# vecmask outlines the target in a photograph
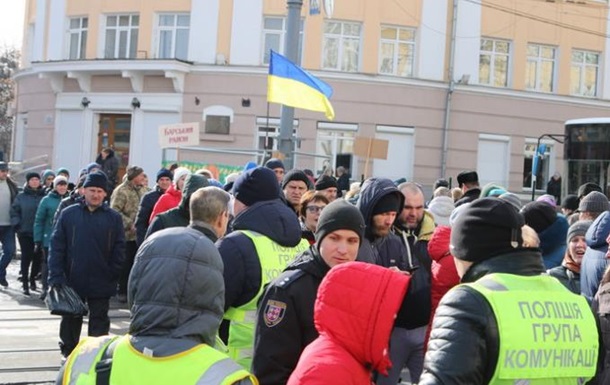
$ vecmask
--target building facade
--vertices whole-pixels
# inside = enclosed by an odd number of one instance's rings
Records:
[[[429,186],[438,177],[454,177],[463,169],[478,169],[481,183],[496,182],[517,193],[531,194],[531,168],[538,138],[546,134],[563,135],[565,120],[606,115],[610,102],[610,18],[607,1],[489,0],[335,0],[332,15],[310,13],[310,6],[320,2],[304,0],[298,55],[302,66],[333,86],[334,121],[327,121],[323,114],[296,109],[294,124],[295,166],[320,172],[326,167],[347,166],[355,180],[371,175],[414,180]],[[136,163],[153,175],[163,162],[180,161],[216,165],[222,174],[249,161],[261,162],[278,144],[280,106],[266,103],[266,79],[270,48],[283,53],[286,28],[286,0],[27,0],[22,68],[15,76],[17,86],[13,156],[18,161],[48,154],[52,167],[68,167],[74,174],[105,146],[113,146],[123,166]],[[160,149],[158,126],[183,122],[200,123],[200,146],[196,148]],[[562,144],[543,136],[547,146],[536,188],[542,192],[551,174],[564,171]],[[354,151],[357,138],[374,138],[388,140],[387,159],[375,159]]]

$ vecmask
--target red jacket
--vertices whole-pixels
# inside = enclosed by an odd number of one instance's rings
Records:
[[[174,185],[172,184],[167,190],[159,199],[156,203],[150,216],[149,223],[153,223],[152,222],[156,215],[164,212],[173,208],[177,207],[180,202],[182,197],[182,193],[180,190],[176,190]]]
[[[382,374],[387,374],[387,369],[391,367],[388,351],[389,340],[395,317],[402,302],[410,280],[409,276],[376,265],[359,262],[350,262],[333,267],[323,280],[318,290],[314,313],[315,327],[321,335],[305,348],[294,371],[290,377],[288,385],[340,384],[345,385],[371,385],[372,370],[376,370]]]
[[[445,226],[437,226],[428,244],[428,251],[429,255],[432,260],[431,270],[432,274],[431,279],[431,321],[442,297],[453,287],[459,284],[460,280],[455,265],[453,257],[450,253],[449,248],[451,231],[451,227]]]

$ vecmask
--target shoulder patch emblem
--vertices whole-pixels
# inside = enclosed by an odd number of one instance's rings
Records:
[[[267,327],[273,327],[279,324],[283,320],[285,313],[286,307],[287,307],[286,303],[278,301],[272,300],[268,300],[265,306],[264,311],[264,321]]]

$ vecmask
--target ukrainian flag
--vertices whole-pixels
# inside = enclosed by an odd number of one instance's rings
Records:
[[[278,103],[297,108],[323,112],[329,120],[333,120],[335,115],[333,108],[329,100],[332,95],[332,88],[326,83],[310,74],[306,71],[293,63],[285,57],[271,50],[268,80],[268,102]]]

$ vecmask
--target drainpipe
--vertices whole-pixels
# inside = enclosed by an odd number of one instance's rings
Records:
[[[440,177],[444,178],[446,174],[448,143],[449,126],[451,113],[452,97],[454,91],[455,85],[454,75],[455,49],[457,25],[458,11],[458,0],[453,0],[453,11],[452,28],[450,44],[450,50],[448,74],[448,87],[446,96],[445,113],[444,118],[441,161],[441,173]]]

